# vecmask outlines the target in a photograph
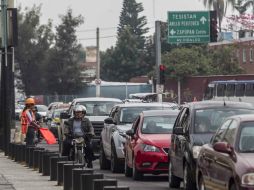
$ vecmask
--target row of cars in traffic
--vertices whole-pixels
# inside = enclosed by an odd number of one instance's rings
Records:
[[[64,138],[63,132],[64,121],[73,115],[73,107],[78,104],[84,105],[87,109],[87,116],[91,121],[95,130],[95,137],[93,140],[94,147],[98,149],[100,156],[99,164],[101,169],[109,169],[113,172],[123,172],[127,177],[131,177],[135,180],[141,180],[144,174],[156,174],[166,173],[169,177],[169,189],[179,188],[182,183],[183,188],[188,190],[197,189],[201,190],[206,189],[223,189],[227,190],[254,189],[254,109],[251,104],[240,102],[218,101],[204,101],[187,103],[183,105],[179,106],[173,103],[155,103],[126,101],[124,102],[118,99],[108,98],[77,98],[65,107],[57,106],[53,109],[50,127],[58,137],[61,151],[61,144]],[[52,124],[55,118],[57,118],[56,127]]]

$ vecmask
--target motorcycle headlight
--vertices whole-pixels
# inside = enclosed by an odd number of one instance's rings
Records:
[[[160,152],[160,151],[157,147],[150,145],[148,145],[144,144],[144,149],[143,147],[144,152]]]
[[[199,155],[201,148],[201,146],[193,146],[192,151],[194,160],[195,159],[197,159]]]
[[[242,181],[241,179],[243,185],[254,185],[254,173],[246,173],[248,174],[244,174],[242,177]]]

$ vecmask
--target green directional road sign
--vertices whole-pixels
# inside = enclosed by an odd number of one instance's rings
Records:
[[[189,11],[173,12],[169,11],[168,14],[168,43],[206,43],[210,42],[210,13],[209,11],[205,11],[193,12]]]

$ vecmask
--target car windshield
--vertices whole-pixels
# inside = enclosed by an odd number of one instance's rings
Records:
[[[240,152],[254,152],[254,122],[252,121],[250,122],[245,122],[241,124],[241,130],[239,142],[239,148]]]
[[[153,116],[145,117],[144,120],[143,125],[141,131],[141,133],[146,134],[168,134],[172,132],[173,126],[176,119],[176,115],[165,115],[163,116]]]
[[[86,115],[89,116],[108,116],[111,110],[114,105],[119,104],[119,102],[105,101],[88,101],[84,102],[80,102],[77,104],[84,105],[86,107],[87,111]]]
[[[194,133],[215,133],[216,131],[221,125],[225,120],[228,117],[235,115],[245,114],[249,114],[254,113],[254,110],[239,108],[210,108],[208,109],[201,109],[197,110],[196,109],[194,123],[195,121],[194,128]]]
[[[38,112],[47,112],[48,108],[47,106],[43,105],[37,105]]]
[[[119,119],[120,123],[124,124],[127,123],[133,123],[136,118],[142,111],[149,110],[155,110],[170,109],[168,108],[164,108],[160,106],[156,107],[155,106],[151,107],[146,106],[142,107],[138,106],[140,107],[130,107],[122,108],[120,114]]]

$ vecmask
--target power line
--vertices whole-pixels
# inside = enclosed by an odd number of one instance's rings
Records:
[[[77,39],[81,41],[88,40],[94,40],[97,38],[95,37],[91,38],[83,38]],[[105,39],[109,38],[118,37],[115,35],[111,35],[113,36],[101,36],[100,39]]]
[[[94,32],[97,30],[95,29],[87,29],[85,30],[80,30],[76,32]],[[117,29],[117,27],[107,27],[103,28],[100,28],[100,30],[108,30]]]

